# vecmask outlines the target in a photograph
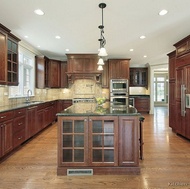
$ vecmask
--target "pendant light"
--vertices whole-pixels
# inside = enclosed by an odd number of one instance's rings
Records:
[[[104,36],[104,30],[103,15],[103,10],[106,6],[106,4],[104,3],[100,3],[99,6],[100,9],[101,7],[102,11],[102,24],[97,27],[100,29],[100,38],[98,40],[100,43],[100,49],[98,55],[100,57],[98,63],[97,62],[98,66],[98,70],[103,70],[103,68],[104,62],[102,57],[104,57],[108,55],[104,46],[105,46],[106,42],[106,40]]]

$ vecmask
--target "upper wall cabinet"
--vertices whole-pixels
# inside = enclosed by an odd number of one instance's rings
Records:
[[[21,40],[9,32],[11,31],[1,24],[0,25],[0,84],[5,85],[18,85],[18,42]]]
[[[61,61],[48,59],[47,57],[43,56],[36,56],[36,88],[42,88],[40,89],[47,88],[61,88]]]
[[[144,87],[148,88],[148,68],[130,68],[130,86],[133,87]]]
[[[190,52],[190,35],[186,37],[175,44],[174,45],[176,48],[176,57],[178,57],[182,55],[186,54]]]
[[[129,65],[130,59],[110,59],[108,60],[109,64],[109,79],[129,79]]]

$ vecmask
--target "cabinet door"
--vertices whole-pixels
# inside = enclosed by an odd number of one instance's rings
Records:
[[[136,108],[138,112],[147,112],[148,113],[150,109],[150,98],[146,97],[136,97],[135,100],[135,108]]]
[[[175,81],[171,80],[170,82],[169,80],[169,116],[170,114],[169,119],[169,125],[175,132],[176,122],[174,118],[176,117],[176,113],[175,108],[176,110],[175,105],[175,93],[176,95],[175,90],[176,90]]]
[[[27,116],[26,131],[26,139],[28,139],[33,136],[37,133],[36,117],[36,114],[37,106],[31,106],[33,107],[29,107],[27,110]]]
[[[118,117],[114,116],[110,117],[105,116],[101,117],[89,117],[89,158],[90,160],[89,165],[94,166],[118,166]]]
[[[6,154],[12,150],[13,148],[13,133],[12,129],[13,125],[13,121],[12,119],[7,121],[6,121],[2,123],[1,123],[0,127],[1,125],[1,140],[0,138],[2,147],[1,150],[1,154],[2,156]]]
[[[18,85],[18,43],[15,41],[11,39],[8,39],[8,50],[7,54],[8,52],[7,59],[7,84],[10,85]]]
[[[128,116],[121,116],[123,117],[119,117],[119,159],[119,166],[138,166],[139,164],[139,155],[138,157],[139,151],[139,138],[138,134],[139,126],[139,122],[138,117]]]
[[[61,79],[61,86],[59,87],[63,88],[67,88],[68,86],[68,77],[66,73],[67,71],[67,62],[61,62],[61,77],[60,75]]]
[[[108,62],[106,61],[104,61],[105,65],[103,66],[102,77],[102,88],[109,88],[109,79],[108,72],[109,74],[108,66]]]
[[[119,78],[120,66],[121,65],[119,65],[117,60],[109,60],[109,75],[110,79],[115,79]]]
[[[6,62],[7,58],[7,34],[0,30],[0,50],[1,48],[0,53],[0,84],[6,84],[7,78],[7,60]]]
[[[61,86],[60,83],[61,82],[60,75],[60,70],[61,66],[60,61],[52,60],[50,60],[49,65],[49,70],[48,77],[49,81],[48,82],[48,86],[52,88],[59,88]]]
[[[87,117],[58,117],[58,126],[59,124],[58,137],[59,141],[58,142],[58,165],[61,166],[87,166],[88,164],[89,159],[88,154],[88,121]]]
[[[123,79],[124,78],[125,79],[129,79],[129,61],[125,60],[122,60],[120,63],[120,69],[119,67],[121,75],[119,76]]]

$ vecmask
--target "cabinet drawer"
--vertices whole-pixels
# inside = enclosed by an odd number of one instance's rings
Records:
[[[2,122],[13,118],[14,114],[14,111],[10,111],[6,112],[0,113],[0,122]]]
[[[23,116],[21,117],[15,118],[14,121],[13,129],[13,133],[17,132],[23,129],[25,129],[26,119],[25,121],[25,116]]]
[[[21,144],[25,141],[25,129],[23,129],[18,132],[14,134],[13,139],[13,146],[14,148],[20,145]]]
[[[15,110],[14,116],[16,117],[26,115],[26,108],[21,108],[23,109],[19,109]]]

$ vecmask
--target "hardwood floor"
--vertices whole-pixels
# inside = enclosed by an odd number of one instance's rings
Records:
[[[156,107],[154,115],[144,115],[145,121],[143,125],[144,129],[144,160],[140,160],[141,170],[141,175],[105,175],[83,176],[57,176],[56,172],[57,166],[57,123],[47,129],[28,143],[6,160],[0,164],[0,189],[66,189],[112,189],[116,188],[135,189],[155,188],[153,189],[164,188],[186,188],[184,189],[190,188],[190,181],[189,177],[190,169],[190,141],[174,134],[168,126],[168,112],[166,108],[160,108]]]

